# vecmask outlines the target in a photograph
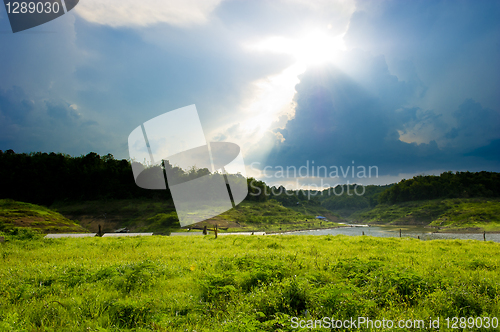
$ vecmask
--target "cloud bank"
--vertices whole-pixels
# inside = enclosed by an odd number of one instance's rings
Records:
[[[387,181],[392,181],[400,175],[449,170],[499,170],[500,56],[500,3],[496,1],[348,1],[262,0],[152,1],[142,2],[85,0],[70,13],[25,33],[0,35],[0,150],[13,149],[19,152],[58,151],[79,155],[93,151],[103,154],[110,152],[120,158],[127,158],[127,137],[131,130],[158,114],[196,103],[208,140],[239,142],[246,162],[260,161],[270,165],[303,165],[308,160],[320,165],[377,165]],[[250,51],[243,46],[276,37],[298,41],[312,31],[319,31],[332,37],[342,38],[347,50],[328,64],[309,68],[300,78],[280,75],[295,65],[293,55]],[[4,11],[0,11],[0,31],[11,31]]]
[[[184,27],[206,23],[208,21],[210,13],[219,5],[222,0],[148,0],[147,2],[130,0],[108,0],[104,1],[96,0],[88,0],[80,2],[76,9],[77,14],[86,20],[93,23],[101,25],[107,25],[113,27],[143,27],[159,23],[165,23],[177,26]]]
[[[468,1],[453,3],[442,1],[393,1],[373,2],[357,1],[344,40],[348,50],[342,58],[330,64],[308,69],[300,78],[295,97],[295,117],[279,128],[275,127],[260,144],[273,147],[263,159],[263,165],[303,165],[314,160],[317,165],[349,165],[354,161],[359,165],[378,165],[382,175],[396,177],[400,174],[415,174],[448,170],[500,170],[500,61],[500,23],[496,18],[500,13],[500,3],[491,1],[479,3]]]
[[[0,89],[0,146],[9,148],[17,152],[25,152],[25,146],[29,145],[34,151],[52,151],[78,155],[82,153],[82,146],[87,151],[98,151],[105,154],[102,143],[103,139],[109,139],[110,135],[102,133],[99,124],[92,120],[87,119],[79,113],[77,105],[71,104],[64,100],[58,99],[35,99],[31,97],[21,88],[16,86],[8,90]]]

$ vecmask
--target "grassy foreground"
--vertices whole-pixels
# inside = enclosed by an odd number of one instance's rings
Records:
[[[376,319],[421,319],[428,322],[429,317],[441,317],[441,331],[447,330],[443,321],[446,317],[500,317],[500,244],[489,242],[465,241],[421,241],[413,239],[334,236],[227,236],[216,239],[210,236],[177,237],[54,239],[20,240],[9,235],[0,247],[0,331],[292,331],[290,317],[297,316],[307,319],[321,318],[325,316],[347,319],[360,316]]]

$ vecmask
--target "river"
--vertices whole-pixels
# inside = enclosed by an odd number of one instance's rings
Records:
[[[308,230],[267,234],[270,235],[334,235],[363,236],[361,235],[380,237],[399,237],[401,229],[401,237],[419,238],[422,240],[455,239],[475,240],[484,241],[483,237],[483,233],[432,233],[431,229],[420,226],[391,226],[381,225],[368,227],[367,225],[346,225],[345,227],[341,227],[328,229]],[[232,235],[265,235],[265,232],[252,232],[228,233],[220,232],[219,236]],[[486,241],[500,242],[500,233],[485,233]],[[177,233],[171,233],[171,236],[180,235],[202,235],[202,232],[181,232]]]
[[[363,235],[379,237],[399,237],[401,232],[401,237],[406,237],[419,238],[423,240],[448,239],[466,239],[483,241],[483,233],[432,233],[431,229],[418,226],[375,226],[357,225],[352,227],[342,227],[329,229],[309,230],[289,232],[279,233],[286,235],[340,235],[359,236]],[[496,233],[486,233],[486,240],[489,241],[500,242],[500,234]]]

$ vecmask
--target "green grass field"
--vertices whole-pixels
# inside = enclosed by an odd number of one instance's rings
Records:
[[[467,199],[442,199],[422,201],[414,201],[392,205],[380,204],[371,210],[354,214],[350,217],[357,221],[372,223],[399,224],[400,225],[428,225],[437,227],[447,230],[452,230],[469,229],[479,231],[500,231],[500,199],[496,198],[471,198]]]
[[[313,319],[326,316],[345,319],[361,316],[398,320],[440,318],[442,331],[447,331],[443,320],[447,317],[500,317],[500,243],[472,241],[421,241],[413,239],[334,236],[227,236],[216,239],[212,236],[176,237],[53,239],[45,240],[36,235],[30,240],[20,240],[15,236],[6,236],[6,242],[0,245],[0,331],[298,331],[291,328],[291,316]],[[463,331],[494,331],[482,328]]]

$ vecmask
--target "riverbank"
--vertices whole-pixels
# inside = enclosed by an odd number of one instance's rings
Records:
[[[380,238],[412,238],[422,240],[466,240],[487,241],[491,241],[500,243],[500,233],[496,232],[486,233],[458,233],[432,232],[429,228],[416,226],[407,226],[403,227],[393,226],[371,226],[369,227],[342,227],[327,229],[300,230],[293,232],[283,232],[275,235],[298,235],[296,236],[311,235],[319,236],[326,235],[331,235],[335,236],[340,235],[346,235],[354,237],[370,236]]]
[[[460,233],[481,234],[485,233],[488,234],[500,234],[500,228],[497,230],[486,231],[480,227],[454,227],[456,228],[445,227],[426,225],[415,225],[403,224],[371,223],[367,226],[374,227],[372,226],[379,227],[392,227],[396,228],[417,227],[422,227],[428,229],[433,233]]]
[[[439,231],[444,230],[453,232],[457,231],[500,232],[500,198],[458,198],[456,199],[441,199],[405,202],[391,205],[385,204],[380,204],[371,209],[372,210],[355,213],[348,218],[354,221],[377,225],[417,225],[433,227]]]
[[[500,231],[483,231],[479,229],[472,229],[468,228],[460,229],[437,229],[436,227],[428,226],[402,225],[372,224],[362,225],[358,224],[354,225],[346,224],[340,224],[334,227],[329,227],[301,228],[286,230],[268,230],[266,231],[253,229],[249,231],[240,229],[232,229],[219,232],[219,234],[233,234],[244,233],[251,234],[264,233],[268,235],[282,235],[307,232],[307,234],[314,235],[314,232],[324,232],[317,235],[326,235],[325,231],[331,230],[348,229],[354,228],[360,230],[346,234],[342,232],[337,232],[338,234],[353,235],[371,235],[369,231],[365,231],[366,227],[373,229],[378,227],[382,228],[389,229],[394,233],[394,237],[398,237],[399,231],[401,228],[403,237],[406,234],[418,234],[413,236],[414,237],[427,234],[454,234],[458,235],[463,234],[473,234],[483,236],[483,234],[500,234]]]

